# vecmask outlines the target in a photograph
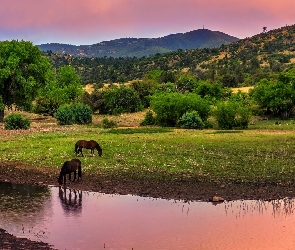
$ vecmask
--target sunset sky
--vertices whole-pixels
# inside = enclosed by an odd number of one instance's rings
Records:
[[[171,34],[182,33],[203,28],[222,32],[240,38],[250,37],[262,32],[262,28],[266,26],[269,31],[283,26],[295,24],[295,0],[176,0],[0,0],[0,41],[16,39],[32,41],[35,45],[52,42],[79,45],[93,44],[114,39],[127,37],[142,38],[149,38],[160,37]]]

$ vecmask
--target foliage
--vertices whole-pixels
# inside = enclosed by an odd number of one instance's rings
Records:
[[[208,102],[197,95],[192,93],[185,94],[177,93],[157,93],[152,98],[151,105],[151,109],[155,112],[156,116],[156,123],[162,126],[175,126],[178,122],[182,115],[188,112],[193,111],[197,111],[203,121],[207,120],[210,111],[210,107]]]
[[[114,115],[124,113],[130,113],[138,111],[141,111],[143,108],[140,98],[137,92],[133,89],[129,87],[123,86],[118,87],[114,86],[104,91],[103,92],[103,97],[106,109],[109,114],[113,114]]]
[[[134,81],[131,83],[131,87],[136,91],[144,107],[144,108],[148,108],[150,105],[150,99],[151,97],[155,92],[159,84],[156,82],[152,80],[143,80],[141,81]]]
[[[4,128],[7,130],[12,130],[25,129],[29,129],[30,127],[30,121],[28,118],[24,118],[21,114],[13,113],[4,118]]]
[[[80,78],[73,67],[69,66],[63,66],[59,68],[56,79],[50,81],[46,86],[46,87],[41,90],[39,96],[36,100],[35,107],[34,105],[34,110],[36,113],[49,115],[54,116],[55,113],[59,106],[65,104],[69,104],[75,101],[82,95],[83,91],[81,83]]]
[[[193,92],[201,96],[201,97],[211,101],[213,103],[217,100],[218,100],[222,99],[225,95],[225,89],[222,88],[221,84],[217,83],[211,83],[207,81],[204,81],[200,80],[197,82],[197,86],[196,88]]]
[[[112,120],[113,119],[109,119],[106,117],[104,118],[103,118],[102,122],[102,126],[104,129],[113,128],[117,127],[118,126],[116,121]]]
[[[204,126],[203,122],[199,115],[197,111],[194,111],[190,112],[186,112],[181,118],[179,122],[179,124],[182,128],[189,129],[202,129]]]
[[[35,103],[33,107],[33,112],[37,114],[40,114],[49,115],[53,117],[60,105],[54,98],[48,98],[44,96],[40,96],[36,98]]]
[[[74,116],[74,123],[79,124],[88,124],[92,123],[92,115],[93,113],[91,108],[87,105],[81,103],[77,103],[70,106]]]
[[[251,95],[259,106],[263,109],[267,109],[267,110],[271,111],[274,116],[278,116],[282,118],[286,118],[290,117],[290,116],[295,104],[295,73],[291,72],[280,73],[277,80],[271,80],[264,79],[257,83],[254,88],[251,92]]]
[[[217,121],[220,129],[228,129],[239,128],[243,129],[248,128],[251,116],[251,111],[250,107],[244,106],[242,103],[235,100],[229,100],[226,102],[219,102],[215,111],[214,114]]]
[[[0,93],[2,104],[9,107],[13,104],[15,104],[19,107],[26,110],[30,110],[33,101],[38,94],[38,91],[46,86],[49,81],[54,77],[53,71],[48,57],[44,57],[38,47],[33,45],[32,42],[12,40],[13,41],[0,41]]]
[[[97,110],[102,114],[106,114],[107,112],[106,105],[105,107],[105,102],[103,96],[103,91],[99,89],[95,89],[90,95],[88,92],[84,92],[80,99],[82,103],[86,104],[90,106],[93,112],[97,111]]]
[[[181,93],[189,92],[193,92],[193,90],[197,88],[197,84],[196,77],[191,74],[186,73],[182,73],[178,75],[177,78],[175,85],[176,85],[176,90]]]
[[[74,124],[75,120],[75,117],[72,109],[70,105],[66,104],[59,107],[55,115],[55,119],[56,118],[59,125],[69,125]]]
[[[145,115],[144,119],[140,124],[140,125],[145,126],[150,125],[154,125],[156,121],[155,116],[154,118],[154,113],[150,110],[148,110]]]
[[[81,103],[77,103],[77,104],[68,105],[68,104],[63,105],[59,107],[55,115],[55,117],[57,120],[59,125],[70,125],[75,123],[76,124],[88,124],[92,123],[92,112],[91,108],[87,105]]]

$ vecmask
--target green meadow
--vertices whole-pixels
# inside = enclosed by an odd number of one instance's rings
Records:
[[[99,126],[93,125],[56,126],[55,130],[47,130],[30,133],[18,133],[14,135],[3,137],[0,146],[0,162],[19,162],[34,167],[54,168],[58,172],[63,162],[76,157],[74,150],[74,144],[78,139],[96,140],[103,149],[103,156],[99,157],[96,152],[95,156],[90,156],[90,150],[83,149],[85,158],[78,156],[82,163],[84,173],[125,176],[132,178],[154,178],[162,180],[189,180],[235,182],[267,182],[286,183],[294,181],[295,163],[295,126],[291,120],[276,125],[274,121],[259,121],[246,130],[234,130],[230,131],[216,130],[189,130],[170,128],[137,127],[129,128],[103,129]]]

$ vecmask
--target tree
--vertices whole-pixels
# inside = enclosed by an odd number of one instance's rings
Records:
[[[55,79],[51,80],[42,90],[41,88],[40,94],[36,100],[35,111],[36,113],[40,113],[49,115],[53,116],[59,107],[64,104],[69,104],[75,102],[76,99],[82,95],[83,89],[81,83],[80,76],[76,72],[74,68],[70,66],[63,66],[59,68]]]
[[[288,118],[290,115],[295,105],[295,74],[292,72],[285,73],[281,73],[276,81],[272,81],[265,79],[262,80],[256,84],[251,94],[256,102],[262,109],[265,108],[273,113],[274,116],[280,116],[283,118]]]
[[[27,110],[31,108],[32,102],[38,94],[39,89],[45,86],[50,79],[54,76],[51,64],[48,58],[43,56],[38,47],[27,41],[21,41],[14,40],[10,41],[4,41],[0,42],[0,116],[0,122],[3,122],[4,116],[4,106],[10,107],[13,103],[19,107]]]

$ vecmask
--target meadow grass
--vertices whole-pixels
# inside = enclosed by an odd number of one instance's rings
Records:
[[[95,174],[126,176],[132,178],[153,178],[163,180],[221,181],[240,182],[277,182],[282,183],[293,182],[295,153],[295,134],[293,128],[286,130],[261,129],[238,131],[196,130],[190,130],[167,128],[129,128],[103,129],[97,126],[91,126],[81,125],[72,130],[30,133],[12,136],[4,140],[0,145],[0,161],[5,162],[22,162],[30,166],[46,167],[56,169],[57,174],[64,161],[75,158],[74,147],[75,142],[80,139],[95,139],[103,149],[103,157],[91,156],[89,150],[83,149],[84,157],[78,157],[82,162],[83,171]]]

